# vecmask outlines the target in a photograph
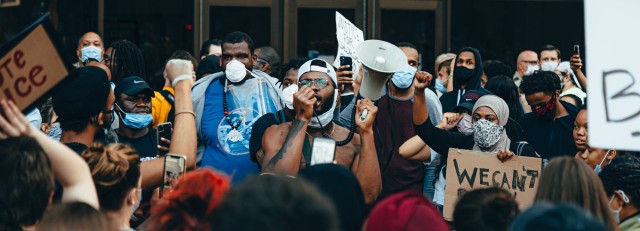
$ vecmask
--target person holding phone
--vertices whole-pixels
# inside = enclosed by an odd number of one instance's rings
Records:
[[[290,122],[268,128],[264,134],[262,142],[263,152],[257,153],[256,157],[263,173],[282,173],[295,176],[299,170],[309,165],[311,156],[311,143],[314,137],[326,137],[335,140],[344,140],[349,134],[349,129],[336,125],[333,121],[333,112],[339,99],[336,73],[331,65],[321,59],[314,59],[303,64],[298,71],[298,82],[300,89],[293,96],[293,107],[295,111],[295,119]],[[335,162],[348,168],[356,175],[362,187],[366,202],[370,203],[377,197],[381,189],[380,171],[375,147],[372,127],[376,116],[377,108],[369,98],[357,101],[357,117],[359,117],[366,108],[369,112],[364,120],[356,119],[355,122],[359,131],[350,142],[343,146],[337,146],[335,153]]]
[[[140,155],[141,160],[145,161],[156,158],[158,154],[158,140],[156,130],[150,126],[153,120],[152,114],[151,99],[153,95],[153,90],[142,78],[135,76],[131,76],[122,79],[115,87],[114,91],[116,98],[114,111],[118,113],[120,126],[116,131],[120,142],[131,145]]]

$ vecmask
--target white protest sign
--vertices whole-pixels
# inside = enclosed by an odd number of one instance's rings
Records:
[[[490,187],[499,187],[510,192],[518,203],[521,210],[524,210],[533,204],[538,187],[542,164],[540,158],[517,156],[512,158],[504,162],[500,162],[494,153],[490,153],[458,149],[450,148],[448,153],[446,173],[446,182],[443,217],[447,220],[453,220],[453,214],[455,206],[459,199],[465,193],[474,189]]]
[[[638,65],[638,54],[640,54],[640,30],[629,25],[640,21],[640,14],[636,13],[640,6],[640,1],[634,0],[619,0],[613,1],[591,0],[584,0],[585,14],[586,50],[588,50],[586,58],[586,65],[588,76],[588,105],[589,145],[598,148],[640,151],[640,65]]]
[[[352,57],[354,65],[353,64],[352,70],[359,70],[355,68],[359,63],[359,62],[355,54],[355,49],[360,43],[364,41],[364,37],[363,32],[347,19],[342,15],[336,11],[336,32],[338,44],[338,50],[336,58],[333,64],[336,68],[340,66],[340,57],[345,56]]]

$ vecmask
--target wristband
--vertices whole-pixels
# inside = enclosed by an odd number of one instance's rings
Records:
[[[174,79],[172,83],[172,87],[176,87],[174,86],[180,81],[184,80],[193,79],[192,75],[190,74],[186,74],[179,76]]]
[[[196,118],[196,116],[194,112],[193,111],[183,110],[185,111],[181,111],[175,112],[174,117],[176,117],[181,114],[189,114],[193,115],[194,118]]]

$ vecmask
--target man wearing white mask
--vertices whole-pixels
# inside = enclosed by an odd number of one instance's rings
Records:
[[[297,74],[299,89],[292,97],[292,104],[295,115],[293,121],[270,127],[265,131],[262,142],[263,152],[256,153],[256,158],[264,173],[282,173],[295,176],[300,170],[312,164],[311,157],[312,143],[323,137],[339,141],[345,140],[349,136],[350,130],[333,123],[334,111],[339,100],[339,95],[337,87],[337,77],[332,65],[318,58],[307,62],[300,67]],[[373,125],[376,117],[377,108],[370,99],[366,98],[357,102],[357,115],[361,115],[364,110],[369,110],[363,119],[359,117],[355,121],[359,134],[353,134],[353,138],[343,146],[337,146],[335,150],[335,163],[351,169],[361,185],[366,202],[372,202],[379,195],[381,187],[377,153],[374,141]]]
[[[258,166],[250,160],[249,151],[249,144],[253,125],[259,117],[267,113],[274,113],[282,108],[281,97],[278,89],[268,80],[269,76],[260,70],[252,70],[257,61],[257,56],[253,53],[254,45],[252,38],[244,32],[233,32],[224,37],[222,44],[221,66],[224,71],[204,77],[197,81],[192,89],[192,96],[196,118],[196,126],[198,138],[198,160],[199,166],[210,166],[223,171],[232,176],[233,182],[239,182],[247,176],[259,173]]]
[[[74,64],[75,67],[79,67],[86,66],[89,62],[93,61],[98,62],[102,62],[104,54],[104,47],[103,42],[101,38],[97,33],[93,32],[87,32],[79,39],[78,46],[76,50],[76,54],[78,59],[78,62]]]
[[[533,51],[529,50],[525,50],[520,53],[517,60],[517,70],[513,77],[515,82],[517,86],[519,86],[524,76],[531,74],[536,71],[540,69],[539,65],[538,54]]]
[[[547,45],[543,47],[543,48],[540,52],[540,62],[541,70],[546,71],[553,71],[557,68],[561,61],[561,55],[560,50],[555,47],[552,45]]]

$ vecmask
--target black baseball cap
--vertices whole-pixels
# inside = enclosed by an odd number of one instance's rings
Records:
[[[458,105],[454,109],[455,112],[457,108],[462,108],[468,110],[472,112],[475,104],[480,97],[491,94],[489,91],[482,88],[481,88],[477,90],[472,90],[468,91],[464,94],[462,96]]]
[[[69,76],[52,95],[52,105],[59,118],[58,121],[67,121],[77,119],[85,119],[95,115],[105,109],[108,97],[111,90],[111,86],[105,71],[98,67],[92,66],[86,66],[78,69]]]
[[[148,84],[145,80],[140,77],[136,76],[132,76],[124,78],[119,82],[115,85],[114,93],[117,99],[123,93],[129,96],[136,95],[140,93],[147,93],[153,97],[153,90]]]

